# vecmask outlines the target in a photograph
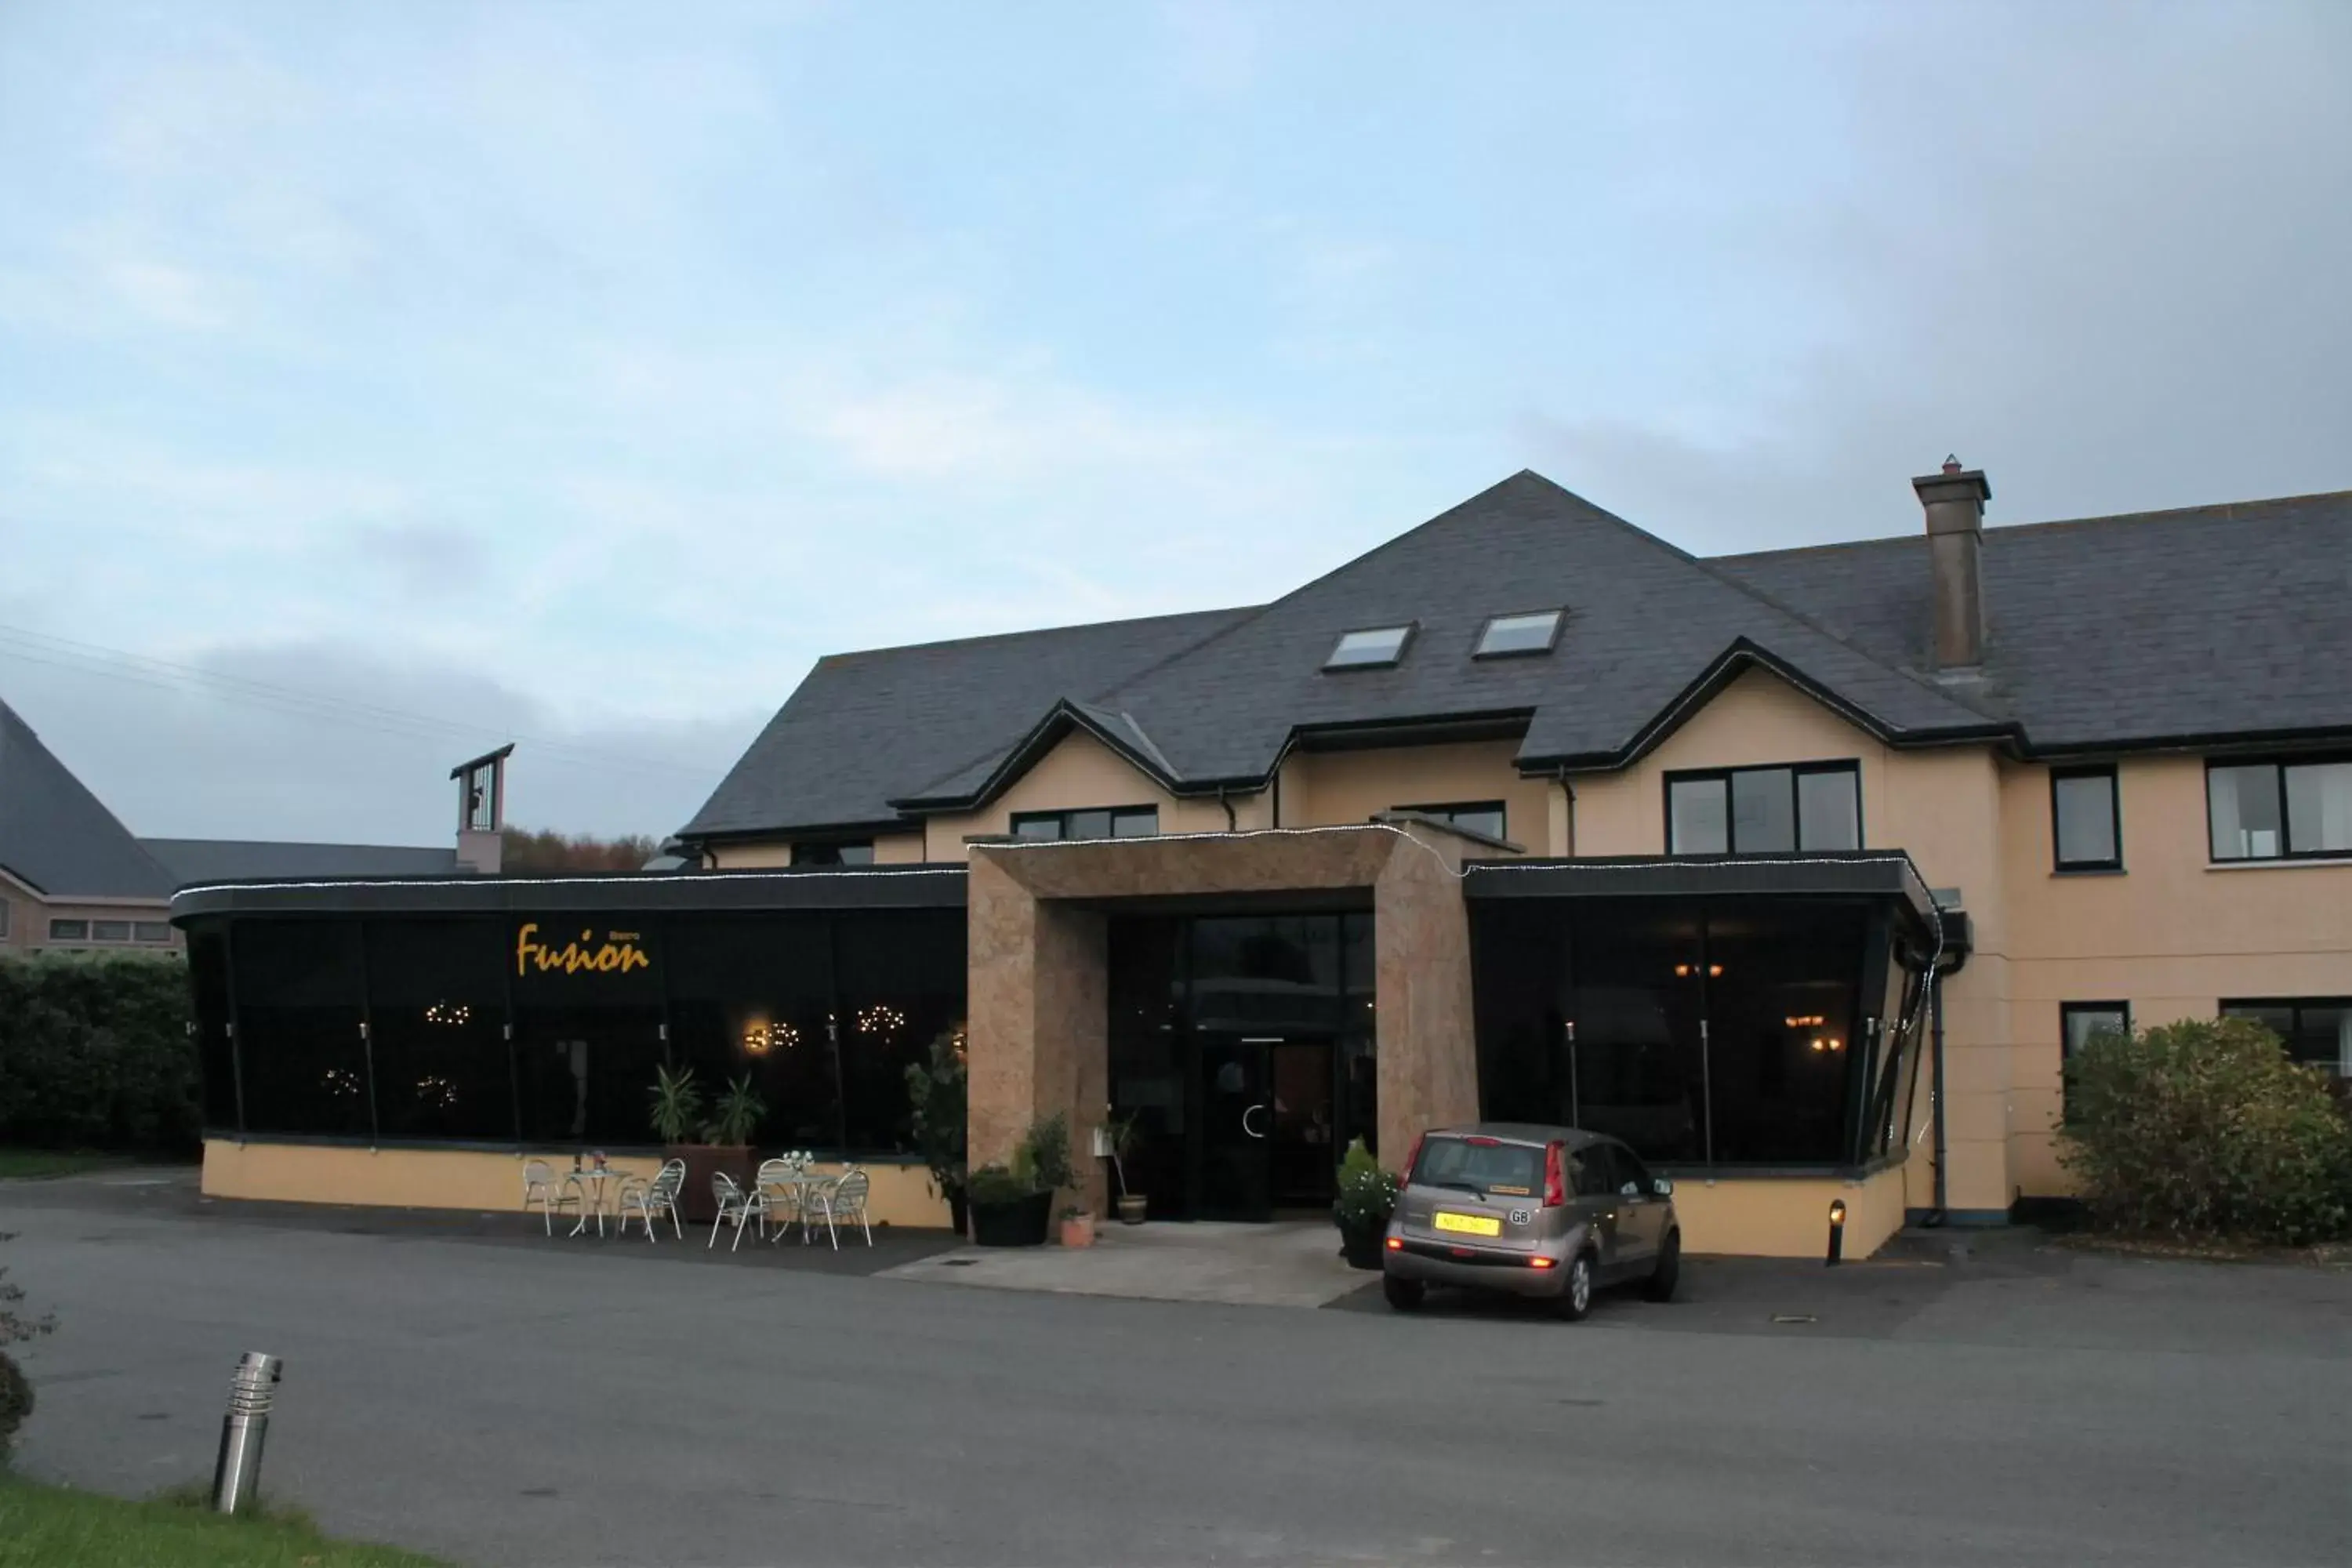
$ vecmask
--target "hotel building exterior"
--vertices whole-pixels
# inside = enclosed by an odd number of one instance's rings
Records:
[[[909,1149],[903,1071],[943,1031],[966,1040],[973,1163],[1004,1156],[1036,1116],[1066,1112],[1082,1140],[1116,1115],[1139,1130],[1128,1174],[1160,1217],[1265,1217],[1328,1203],[1332,1162],[1351,1136],[1395,1161],[1423,1127],[1479,1117],[1570,1122],[1617,1134],[1672,1175],[1691,1249],[1796,1255],[1818,1249],[1830,1201],[1847,1202],[1849,1251],[1872,1249],[1910,1216],[1989,1224],[2068,1189],[2053,1147],[2065,1052],[2096,1028],[2244,1010],[2271,1021],[2298,1057],[2352,1069],[2352,493],[1987,529],[1985,476],[1953,464],[1913,482],[1926,526],[1871,542],[1701,560],[1525,471],[1267,605],[827,657],[677,837],[698,869],[630,878],[355,879],[207,884],[179,893],[206,1055],[209,1192],[493,1207],[516,1201],[522,1154],[603,1147],[650,1163],[643,1091],[663,1059],[756,1080],[771,1109],[760,1142],[861,1160],[877,1173],[877,1212],[908,1224],[945,1220]]]

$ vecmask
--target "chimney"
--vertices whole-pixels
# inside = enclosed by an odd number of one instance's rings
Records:
[[[459,784],[459,816],[457,841],[457,861],[460,869],[494,877],[501,871],[504,820],[506,760],[514,748],[511,742],[496,751],[453,768],[449,778]]]
[[[1956,457],[1948,457],[1937,474],[1913,479],[1912,484],[1922,504],[1930,549],[1935,666],[1944,669],[1974,668],[1981,664],[1986,636],[1980,563],[1983,510],[1991,493],[1982,470],[1963,468]]]

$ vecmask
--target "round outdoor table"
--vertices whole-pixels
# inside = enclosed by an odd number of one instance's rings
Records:
[[[583,1233],[593,1212],[600,1239],[605,1235],[604,1196],[606,1184],[625,1180],[627,1173],[609,1167],[583,1167],[570,1173],[565,1180],[583,1184],[585,1200],[579,1218],[569,1235],[575,1237]]]
[[[797,1200],[800,1193],[810,1187],[830,1184],[839,1178],[813,1172],[802,1172],[787,1175],[768,1177],[758,1181],[756,1184],[761,1195],[772,1199],[790,1194],[794,1195],[793,1215],[802,1226],[804,1243],[807,1239],[807,1222],[804,1209]],[[768,1238],[772,1244],[779,1239],[792,1221],[776,1226]]]

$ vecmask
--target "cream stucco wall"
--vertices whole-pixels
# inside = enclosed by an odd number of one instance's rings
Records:
[[[1551,800],[1561,793],[1552,781],[1522,777],[1514,763],[1519,742],[1507,740],[1357,751],[1293,753],[1281,769],[1281,826],[1340,826],[1365,822],[1377,814],[1405,806],[1465,804],[1498,799],[1506,805],[1506,837],[1538,856],[1568,853],[1564,842],[1554,841]]]
[[[787,838],[717,845],[712,849],[719,869],[735,870],[787,868],[792,864],[793,843]],[[873,840],[876,864],[917,864],[924,859],[924,837],[919,831],[876,835]]]
[[[992,803],[977,812],[929,818],[925,826],[926,858],[934,861],[962,860],[968,856],[967,837],[1009,834],[1013,815],[1035,811],[1156,805],[1162,834],[1222,831],[1228,826],[1225,812],[1214,799],[1180,799],[1167,793],[1127,761],[1087,733],[1073,731]],[[1258,796],[1234,799],[1235,825],[1244,827],[1262,826],[1255,814],[1265,809]]]

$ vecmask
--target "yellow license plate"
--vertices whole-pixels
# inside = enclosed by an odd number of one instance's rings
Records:
[[[1433,1226],[1440,1231],[1486,1237],[1499,1237],[1501,1222],[1494,1217],[1465,1215],[1439,1211],[1433,1215]]]

